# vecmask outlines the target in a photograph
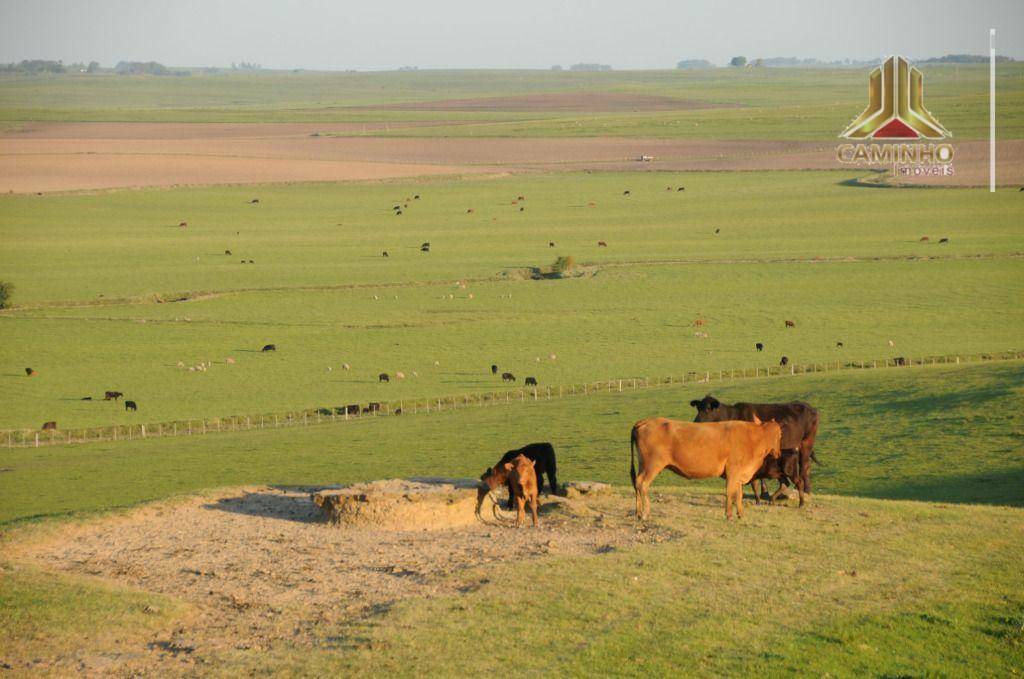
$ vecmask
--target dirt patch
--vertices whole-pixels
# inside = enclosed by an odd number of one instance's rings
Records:
[[[669,97],[623,93],[549,93],[541,94],[495,97],[453,99],[368,106],[359,108],[382,110],[455,111],[478,112],[626,112],[688,110],[714,108],[737,108],[736,104],[718,104],[706,101],[677,99]]]
[[[312,501],[321,510],[322,516],[328,523],[345,528],[367,528],[398,531],[419,530],[439,530],[470,525],[476,521],[475,512],[479,482],[464,479],[417,478],[408,480],[394,479],[358,484],[338,489],[328,489],[312,494]]]
[[[666,529],[639,530],[629,514],[631,503],[612,493],[576,493],[576,499],[542,497],[541,527],[515,530],[493,520],[486,524],[475,521],[451,529],[406,531],[338,527],[325,522],[310,495],[324,489],[258,487],[226,491],[210,497],[147,506],[120,517],[66,529],[37,543],[20,545],[16,556],[57,571],[97,577],[193,602],[198,612],[188,626],[157,635],[142,649],[120,649],[126,670],[151,671],[207,661],[217,653],[264,649],[279,641],[309,646],[317,642],[317,627],[325,623],[338,625],[380,612],[402,599],[470,591],[482,583],[479,568],[492,563],[557,555],[601,554],[627,545],[667,540],[675,535]]]

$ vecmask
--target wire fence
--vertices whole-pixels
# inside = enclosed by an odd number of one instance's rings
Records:
[[[1023,359],[1024,351],[1012,350],[968,355],[956,354],[918,358],[902,357],[858,361],[842,360],[804,364],[688,372],[680,375],[651,378],[645,377],[629,377],[557,386],[534,386],[461,395],[325,406],[289,412],[182,420],[158,423],[121,425],[63,430],[51,429],[35,430],[29,429],[0,431],[0,447],[15,448],[100,442],[125,441],[164,437],[279,428],[361,420],[369,418],[435,413],[461,409],[631,391],[685,384],[700,384],[741,379],[754,379],[841,371],[951,364],[957,365]]]

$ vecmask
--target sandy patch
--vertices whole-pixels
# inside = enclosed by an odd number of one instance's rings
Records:
[[[358,107],[377,110],[465,111],[510,112],[628,112],[682,110],[717,108],[736,108],[734,104],[719,104],[696,100],[685,100],[668,97],[622,93],[550,93],[528,95],[439,100]]]
[[[16,555],[49,569],[101,578],[193,602],[199,613],[189,626],[157,635],[144,649],[122,649],[126,670],[146,670],[200,661],[222,651],[265,648],[279,639],[294,644],[315,644],[318,624],[340,625],[383,610],[402,599],[470,591],[489,580],[476,569],[492,563],[557,555],[599,554],[633,544],[664,541],[674,535],[666,528],[639,530],[628,512],[632,502],[612,494],[569,499],[542,496],[541,528],[518,529],[474,522],[448,529],[405,531],[345,527],[326,523],[310,494],[320,489],[258,487],[226,491],[214,496],[148,506],[123,516],[63,529],[40,542],[17,546]]]

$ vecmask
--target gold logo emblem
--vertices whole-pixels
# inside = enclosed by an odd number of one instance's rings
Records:
[[[847,128],[840,136],[851,140],[872,139],[941,139],[952,136],[923,105],[923,76],[917,68],[913,67],[902,57],[892,55],[880,66],[872,70],[869,76],[869,105]]]

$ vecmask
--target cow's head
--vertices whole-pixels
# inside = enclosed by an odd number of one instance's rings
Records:
[[[703,399],[693,400],[689,404],[697,410],[694,422],[712,422],[721,421],[722,417],[721,408],[721,403],[712,396],[706,395]]]
[[[508,472],[502,464],[494,468],[489,467],[480,477],[481,483],[478,487],[478,494],[476,506],[476,514],[479,515],[484,498],[491,492],[505,484],[508,476]]]
[[[764,440],[767,448],[766,455],[778,459],[781,454],[781,439],[782,433],[781,426],[774,420],[769,420],[763,423],[755,414],[753,418],[754,424],[760,425],[764,433]]]

